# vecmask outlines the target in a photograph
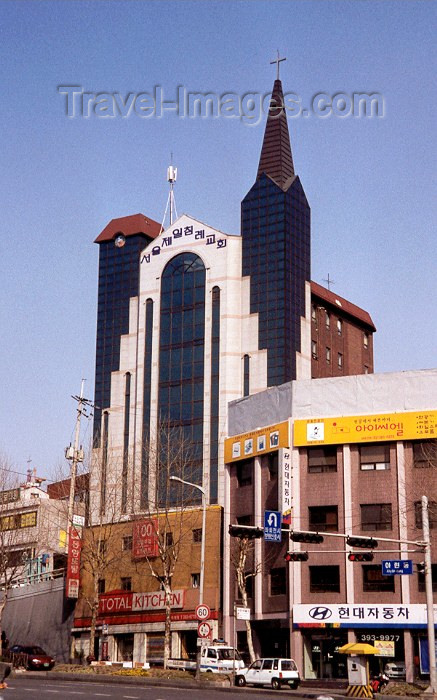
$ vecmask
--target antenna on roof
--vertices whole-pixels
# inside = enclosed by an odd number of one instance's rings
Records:
[[[169,209],[169,225],[171,226],[173,222],[177,217],[177,213],[174,194],[174,185],[176,181],[177,177],[177,168],[174,167],[172,162],[173,160],[173,155],[171,152],[171,163],[167,170],[167,180],[170,184],[170,188],[166,206],[162,223],[162,229],[164,229],[165,219],[166,221],[167,212]]]

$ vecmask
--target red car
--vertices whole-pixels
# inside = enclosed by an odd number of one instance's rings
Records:
[[[22,657],[22,664],[29,670],[50,670],[54,667],[55,661],[52,656],[48,655],[41,647],[33,645],[14,645],[8,650],[12,656],[17,655],[19,661],[18,655]]]

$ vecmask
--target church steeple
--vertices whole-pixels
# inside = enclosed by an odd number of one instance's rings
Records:
[[[279,78],[279,62],[283,60],[278,57],[275,62],[278,66],[277,77],[274,84],[261,152],[257,176],[258,180],[263,172],[270,177],[283,189],[288,180],[295,175],[294,170],[286,113],[284,109],[284,100],[281,82]]]

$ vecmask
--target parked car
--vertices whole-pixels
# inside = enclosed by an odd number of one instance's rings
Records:
[[[237,686],[243,687],[247,684],[254,685],[270,685],[273,689],[278,690],[284,685],[288,685],[292,689],[298,688],[300,681],[300,675],[296,664],[293,659],[277,658],[263,658],[255,661],[247,668],[238,671],[235,682]]]
[[[15,655],[22,657],[22,664],[29,670],[51,670],[55,664],[55,660],[39,646],[33,645],[13,645],[9,650],[13,663]]]
[[[386,664],[384,668],[384,672],[388,677],[390,679],[397,679],[406,677],[406,666],[404,662],[400,661],[395,661]]]

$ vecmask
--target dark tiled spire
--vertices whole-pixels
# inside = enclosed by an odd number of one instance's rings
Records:
[[[257,179],[264,173],[270,177],[283,189],[287,181],[294,176],[294,169],[289,134],[286,114],[284,110],[284,101],[281,80],[275,79],[270,106],[258,168]]]

